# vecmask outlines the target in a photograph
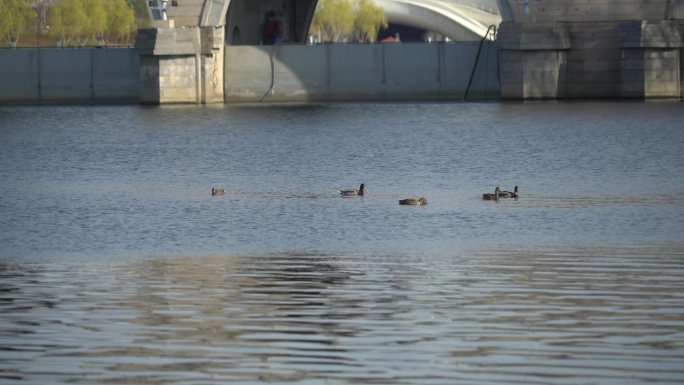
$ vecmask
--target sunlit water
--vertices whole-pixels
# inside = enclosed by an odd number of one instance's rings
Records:
[[[348,104],[313,106],[175,107],[0,107],[0,383],[76,383],[197,384],[221,383],[546,384],[676,384],[684,382],[684,108],[680,103],[403,104]],[[521,186],[521,198],[482,201],[482,193]],[[363,183],[369,191],[364,198],[341,198],[337,192]],[[398,199],[427,197],[427,206],[399,206]],[[226,196],[210,196],[211,187],[225,188]]]

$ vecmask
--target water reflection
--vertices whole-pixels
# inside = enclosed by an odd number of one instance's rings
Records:
[[[216,383],[555,384],[563,383],[640,384],[684,382],[684,249],[680,237],[684,232],[683,157],[680,103],[519,103],[417,104],[317,105],[297,108],[178,107],[168,108],[111,107],[7,107],[0,135],[0,383]],[[505,190],[519,184],[522,198],[485,202],[480,197],[498,184]],[[365,182],[369,194],[361,199],[340,199],[338,190]],[[424,195],[431,204],[410,208],[397,205],[397,199]],[[210,187],[226,188],[226,196],[211,197]]]
[[[0,273],[0,378],[7,380],[77,382],[87,378],[89,383],[170,383],[275,382],[318,383],[322,381],[399,384],[472,383],[680,383],[684,378],[684,246],[643,245],[632,247],[495,248],[456,255],[288,253],[239,256],[178,257],[99,263],[2,264]]]

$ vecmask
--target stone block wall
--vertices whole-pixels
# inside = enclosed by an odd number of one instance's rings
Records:
[[[682,31],[682,24],[672,21],[652,21],[630,20],[625,21],[554,23],[502,23],[498,37],[498,42],[501,53],[502,98],[513,99],[572,98],[670,98],[682,96]]]
[[[678,23],[670,21],[653,22],[649,21],[626,21],[620,23],[617,44],[621,49],[621,96],[627,98],[674,98],[681,96],[680,67],[680,56],[683,43]]]
[[[517,23],[505,22],[500,25],[497,42],[500,49],[501,96],[505,99],[532,99],[565,98],[567,92],[566,81],[568,58],[567,53],[571,46],[570,36],[567,27],[561,23]]]
[[[501,63],[506,63],[501,68],[501,98],[506,99],[547,99],[564,98],[567,92],[566,81],[567,52],[562,50],[523,50],[519,51],[509,50],[501,50]]]
[[[201,65],[202,67],[200,73],[201,79],[200,84],[202,88],[201,93],[201,98],[200,102],[203,104],[220,103],[224,103],[224,71],[223,48],[220,53],[209,55],[201,55]]]
[[[140,74],[141,78],[141,103],[148,104],[181,103],[223,103],[223,76],[224,28],[204,27],[201,28],[157,28],[138,31],[135,47],[141,58]]]
[[[161,56],[159,59],[159,75],[160,103],[190,103],[197,102],[196,56]]]
[[[207,1],[203,0],[178,0],[177,6],[172,6],[171,0],[169,0],[167,6],[167,11],[168,19],[173,20],[175,23],[176,27],[196,27],[200,25],[200,21],[203,8],[207,2],[211,2],[212,0]]]
[[[140,102],[144,104],[157,104],[160,99],[159,70],[159,57],[151,56],[140,56]]]
[[[574,23],[597,22],[612,22],[628,20],[662,20],[671,18],[674,10],[672,3],[676,0],[529,0],[526,7],[525,1],[517,0],[499,0],[500,8],[510,12],[512,19],[508,21],[542,23],[549,22],[570,22]]]
[[[680,98],[684,98],[684,46],[680,50]],[[679,26],[680,34],[684,39],[684,19],[678,22]],[[684,0],[680,0],[682,1],[682,13],[684,18]]]
[[[519,99],[542,98],[551,97],[554,93],[560,98],[629,98],[674,97],[682,95],[681,66],[681,45],[683,33],[679,33],[669,20],[676,19],[684,9],[682,0],[498,0],[505,21],[500,29],[499,35],[502,63],[502,97]],[[554,31],[553,23],[567,27],[568,44],[548,43],[550,36],[562,40]],[[537,68],[542,57],[547,57],[549,66],[558,65],[554,70],[545,65],[546,75],[540,77]],[[565,53],[566,61],[555,59],[554,53]],[[537,38],[548,40],[546,44],[533,43]],[[524,64],[521,74],[516,74],[514,70],[521,67],[521,60]],[[554,72],[558,74],[558,82],[552,82]],[[511,54],[505,50],[518,50],[520,54]],[[541,88],[538,81],[550,83]],[[517,40],[521,41],[519,45],[512,44]],[[553,91],[554,83],[558,89]]]
[[[621,80],[621,96],[625,98],[671,98],[680,96],[680,54],[679,49],[665,48],[636,48],[624,50],[622,62]]]
[[[499,27],[499,31],[497,37],[497,42],[502,49],[513,50],[536,50],[559,49],[570,49],[570,37],[567,27],[564,23],[524,23],[502,22]]]
[[[618,33],[618,22],[601,23],[597,22],[568,23],[568,28],[571,39],[571,48],[568,52],[567,81],[568,81],[566,98],[614,98],[619,96],[621,76],[621,49],[615,44]]]

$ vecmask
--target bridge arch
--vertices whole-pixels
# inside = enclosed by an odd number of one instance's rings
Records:
[[[491,24],[497,24],[501,21],[499,15],[486,13],[473,8],[442,1],[428,0],[375,0],[376,4],[384,9],[386,17],[390,23],[400,24],[435,32],[455,40],[476,41],[482,38]]]
[[[262,29],[268,12],[273,12],[282,21],[286,42],[295,43],[305,43],[308,35],[311,22],[318,0],[255,1],[251,0],[207,0],[201,14],[200,26],[226,26],[226,32],[226,44],[259,45],[263,37]],[[498,15],[485,12],[450,1],[428,0],[375,0],[377,5],[383,8],[389,22],[428,30],[456,40],[480,40],[490,24],[498,24],[502,18]],[[236,27],[241,31],[240,41],[234,41],[232,34]]]

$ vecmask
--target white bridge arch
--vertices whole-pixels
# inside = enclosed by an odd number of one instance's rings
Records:
[[[489,26],[493,24],[497,25],[502,21],[498,13],[494,13],[495,9],[490,11],[448,1],[432,0],[375,0],[376,4],[384,9],[388,21],[392,23],[411,26],[437,33],[455,40],[468,41],[480,40],[486,33]]]

